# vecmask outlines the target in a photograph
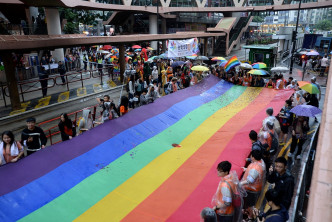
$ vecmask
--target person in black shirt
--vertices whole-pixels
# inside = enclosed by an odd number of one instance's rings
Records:
[[[41,149],[41,148],[45,148],[46,142],[47,144],[47,139],[43,131],[40,127],[35,126],[36,122],[35,118],[32,117],[27,119],[27,128],[25,128],[22,132],[21,137],[21,141],[27,151],[26,155],[29,155]]]
[[[283,157],[278,157],[275,161],[275,165],[273,170],[273,166],[270,167],[268,177],[267,179],[269,183],[273,184],[274,182],[275,186],[274,189],[278,192],[281,198],[281,204],[288,210],[291,204],[294,188],[294,178],[287,170],[287,160]]]
[[[76,136],[76,128],[72,121],[71,120],[66,113],[62,113],[60,116],[60,121],[58,125],[61,135],[62,141],[70,140],[71,139]]]
[[[46,97],[47,93],[48,81],[48,76],[46,72],[44,67],[42,65],[41,68],[41,72],[39,73],[38,74],[39,77],[42,90],[42,93],[43,97]]]

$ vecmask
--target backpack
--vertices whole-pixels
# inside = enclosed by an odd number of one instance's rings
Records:
[[[236,208],[238,208],[242,206],[242,200],[240,194],[237,192],[233,192],[233,190],[229,183],[225,180],[226,183],[229,187],[231,191],[232,195],[232,205]]]
[[[279,142],[278,140],[273,133],[269,132],[270,135],[272,139],[271,147],[270,148],[269,153],[273,155],[276,153],[279,147]]]

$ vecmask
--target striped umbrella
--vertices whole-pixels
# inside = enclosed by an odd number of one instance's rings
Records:
[[[225,65],[226,65],[228,61],[227,60],[225,61],[221,61],[219,65],[221,67],[225,67]]]
[[[310,84],[306,84],[301,87],[300,85],[301,90],[302,89],[306,91],[311,94],[319,94],[319,90],[317,86],[315,84],[309,83]]]
[[[251,70],[247,73],[254,75],[268,75],[268,73],[264,70],[252,69],[254,70]]]
[[[265,63],[257,62],[259,63],[254,63],[252,66],[252,68],[256,69],[260,69],[267,68],[267,65]]]
[[[215,57],[210,60],[214,61],[225,61],[227,60],[223,57]]]

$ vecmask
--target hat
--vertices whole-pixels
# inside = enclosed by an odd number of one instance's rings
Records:
[[[316,77],[314,76],[310,79],[316,81]]]
[[[175,81],[173,80],[177,81],[177,78],[174,77],[170,80],[173,81]]]

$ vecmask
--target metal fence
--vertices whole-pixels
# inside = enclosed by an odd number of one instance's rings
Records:
[[[302,158],[301,167],[298,175],[297,182],[295,187],[296,191],[292,204],[291,209],[289,212],[290,216],[290,221],[295,222],[301,222],[306,221],[306,210],[308,201],[309,193],[311,182],[315,157],[317,142],[318,142],[319,126],[311,139],[310,143],[306,149]]]
[[[100,69],[95,69],[87,71],[76,71],[64,74],[65,75],[50,75],[48,78],[42,79],[47,81],[47,88],[52,88],[56,86],[62,85],[66,85],[67,91],[70,91],[70,84],[77,82],[81,82],[81,87],[85,86],[87,81],[94,78],[100,78],[101,86],[103,83],[103,79],[106,75],[113,80],[116,77],[118,77],[118,73],[114,73],[112,66],[105,66]],[[32,92],[41,91],[42,89],[40,82],[40,79],[33,79],[28,81],[19,81],[18,84],[19,95],[20,95],[23,102],[25,101],[25,95]],[[1,95],[4,101],[5,106],[7,106],[6,98],[9,97],[9,94],[8,86],[5,82],[0,84],[1,91]],[[64,77],[66,82],[63,84],[60,78]]]

